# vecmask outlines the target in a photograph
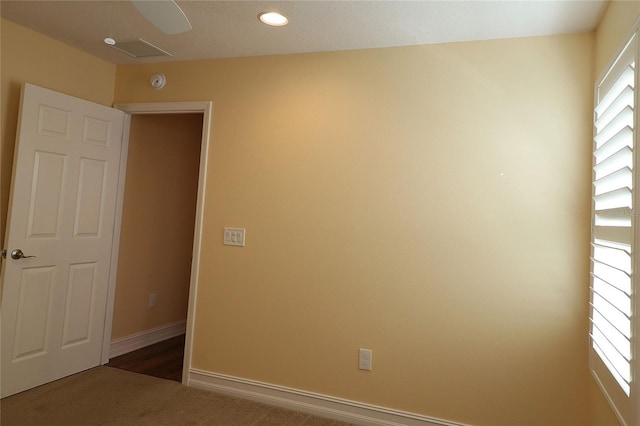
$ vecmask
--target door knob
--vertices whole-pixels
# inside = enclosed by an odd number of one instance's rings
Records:
[[[11,258],[15,260],[23,259],[28,258],[36,258],[36,256],[26,256],[21,249],[14,249],[11,253]]]

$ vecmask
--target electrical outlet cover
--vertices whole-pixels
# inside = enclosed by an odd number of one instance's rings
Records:
[[[359,369],[364,370],[371,371],[372,369],[372,350],[368,349],[360,349],[359,352]]]

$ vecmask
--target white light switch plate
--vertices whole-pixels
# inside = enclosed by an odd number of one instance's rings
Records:
[[[245,246],[245,228],[232,228],[224,227],[224,245],[241,246]]]

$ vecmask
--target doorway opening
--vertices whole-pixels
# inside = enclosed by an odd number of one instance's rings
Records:
[[[115,262],[113,266],[108,311],[112,315],[106,320],[103,364],[187,383],[190,364],[191,334],[199,258],[206,158],[208,143],[210,102],[194,103],[130,104],[115,106],[128,113],[129,136],[123,145],[123,159],[119,192],[118,219],[114,236]]]

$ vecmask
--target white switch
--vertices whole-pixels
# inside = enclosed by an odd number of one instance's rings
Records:
[[[149,296],[148,307],[151,308],[155,307],[156,305],[157,297],[156,293],[151,293]]]
[[[232,228],[224,227],[224,245],[245,246],[245,228]]]
[[[368,349],[360,349],[359,352],[359,369],[371,371],[372,369],[372,350]]]

